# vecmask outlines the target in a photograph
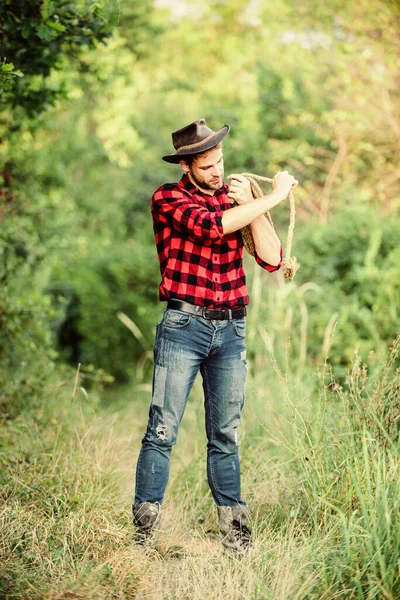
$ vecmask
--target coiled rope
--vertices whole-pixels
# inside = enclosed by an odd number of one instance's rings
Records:
[[[295,222],[295,203],[293,194],[290,190],[289,194],[290,210],[290,219],[286,243],[286,247],[283,260],[283,271],[285,279],[292,280],[300,266],[296,258],[291,256],[293,237]],[[272,183],[273,179],[249,173],[240,174],[249,180],[252,194],[255,199],[265,195],[257,181],[262,181]],[[255,253],[254,243],[249,224],[241,229],[242,236],[245,248],[253,257]],[[264,215],[274,230],[274,225],[271,217],[268,211]]]

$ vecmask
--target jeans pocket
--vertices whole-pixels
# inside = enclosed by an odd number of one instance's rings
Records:
[[[190,323],[191,319],[191,315],[188,313],[173,309],[167,309],[164,315],[163,326],[168,328],[175,329],[182,329],[186,327]]]
[[[243,319],[239,319],[233,320],[234,329],[237,336],[240,337],[244,338],[246,335],[246,322],[245,318],[241,318]]]

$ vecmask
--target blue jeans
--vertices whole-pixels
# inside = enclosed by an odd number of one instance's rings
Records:
[[[138,460],[136,476],[135,505],[145,502],[162,503],[169,476],[170,455],[172,446],[176,443],[179,425],[184,413],[188,396],[199,369],[203,380],[206,432],[208,441],[207,448],[207,477],[216,505],[229,506],[246,503],[241,499],[240,484],[240,468],[238,452],[238,427],[240,423],[240,415],[244,402],[244,392],[246,373],[245,318],[234,320],[210,320],[173,309],[166,309],[161,323],[157,325],[154,355],[155,360],[153,382],[153,391],[148,423]]]

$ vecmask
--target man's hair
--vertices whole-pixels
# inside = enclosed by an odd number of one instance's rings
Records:
[[[190,167],[191,167],[193,163],[197,158],[198,157],[208,155],[206,154],[210,152],[210,150],[222,148],[222,142],[220,142],[215,146],[214,146],[206,151],[204,152],[184,156],[182,159]]]

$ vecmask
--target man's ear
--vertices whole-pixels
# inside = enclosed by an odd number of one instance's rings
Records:
[[[180,160],[179,163],[182,169],[185,173],[188,173],[190,169],[189,165],[183,160]]]

